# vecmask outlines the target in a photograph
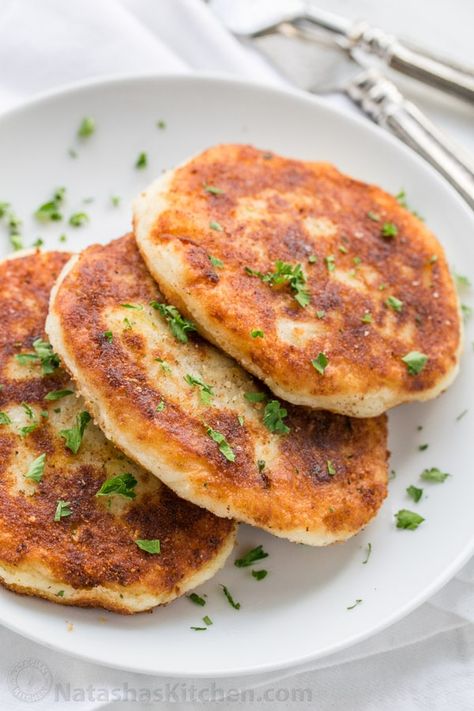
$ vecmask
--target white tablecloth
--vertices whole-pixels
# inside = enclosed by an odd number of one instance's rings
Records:
[[[0,111],[44,89],[98,75],[128,72],[184,72],[190,69],[223,71],[260,81],[278,83],[282,81],[263,59],[230,37],[201,0],[0,0]],[[410,710],[471,711],[474,707],[474,561],[439,593],[400,623],[361,644],[320,661],[294,669],[262,676],[218,680],[219,697],[228,697],[215,708],[278,709],[301,709],[367,711]],[[0,708],[10,711],[27,707],[27,702],[11,690],[16,679],[28,697],[28,675],[36,664],[52,684],[76,690],[69,701],[63,696],[55,700],[54,690],[30,705],[37,711],[60,709],[119,709],[123,711],[145,708],[153,693],[165,700],[157,707],[175,710],[201,708],[213,691],[212,680],[186,680],[185,687],[176,681],[114,671],[63,656],[0,628]],[[431,0],[400,0],[396,3],[378,3],[373,0],[320,0],[319,5],[356,17],[362,15],[394,32],[401,33],[474,64],[472,53],[473,10],[469,0],[448,3]],[[472,114],[467,107],[420,90],[415,96],[424,110],[463,144],[473,149]],[[353,110],[343,97],[327,98],[347,110]],[[24,661],[27,670],[23,675],[18,670]],[[248,694],[237,700],[237,689]]]

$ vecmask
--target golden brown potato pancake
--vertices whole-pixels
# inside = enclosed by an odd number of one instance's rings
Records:
[[[456,293],[442,247],[423,222],[382,189],[349,178],[328,164],[291,160],[243,145],[214,146],[158,180],[135,201],[134,224],[138,245],[149,269],[167,298],[196,323],[202,334],[263,380],[276,395],[296,404],[357,416],[374,416],[402,402],[434,398],[451,383],[457,372],[461,339],[461,323]]]
[[[234,361],[197,336],[175,310],[165,304],[138,251],[132,234],[104,246],[91,246],[66,266],[52,294],[47,329],[51,341],[72,375],[92,414],[108,438],[182,497],[221,516],[229,516],[298,542],[320,545],[346,539],[365,526],[376,513],[386,494],[386,418],[354,419],[279,403]]]
[[[0,343],[0,583],[17,592],[42,597],[61,604],[101,607],[123,613],[138,612],[169,601],[212,576],[232,550],[236,528],[232,521],[219,518],[179,498],[155,477],[130,461],[109,442],[92,422],[88,422],[84,402],[74,394],[69,378],[45,340],[44,328],[51,286],[70,256],[60,252],[42,253],[38,252],[0,262],[0,311],[2,318]],[[160,553],[147,552],[136,543],[156,551],[159,545],[142,542],[160,540]]]

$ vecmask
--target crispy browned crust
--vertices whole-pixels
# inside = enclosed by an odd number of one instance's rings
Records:
[[[232,516],[290,539],[319,545],[347,538],[366,524],[376,513],[386,494],[386,418],[356,419],[289,406],[286,421],[291,430],[290,435],[271,434],[262,423],[262,404],[252,405],[243,397],[244,392],[267,390],[232,361],[195,335],[186,344],[176,342],[163,319],[149,305],[152,300],[162,301],[162,297],[144,265],[131,234],[107,245],[90,247],[66,268],[52,297],[47,326],[48,333],[105,433],[124,451],[163,480],[181,496],[223,516]],[[216,393],[211,407],[200,404],[197,392],[183,381],[186,371],[200,374]],[[225,436],[236,456],[235,462],[227,461],[206,432],[204,423]],[[162,372],[155,362],[160,357],[171,366],[171,373]],[[133,328],[121,324],[124,317],[133,318]],[[127,311],[122,305],[130,304],[141,308]],[[157,412],[156,407],[163,399],[166,409]],[[261,472],[257,462],[264,458],[266,467]],[[112,328],[113,341],[103,337]],[[335,476],[328,471],[328,461],[334,466]]]
[[[123,613],[139,611],[170,600],[186,591],[194,581],[198,583],[230,551],[235,533],[233,522],[220,518],[179,498],[152,475],[129,461],[90,422],[79,452],[75,455],[66,448],[58,430],[71,426],[84,404],[73,395],[57,401],[44,400],[48,392],[71,386],[69,376],[60,367],[51,375],[41,377],[41,367],[19,365],[14,355],[32,351],[32,342],[39,337],[45,338],[44,327],[51,287],[70,254],[39,253],[0,262],[0,312],[2,316],[0,339],[0,410],[9,413],[13,424],[0,425],[0,582],[12,590],[49,599],[62,604],[101,607]],[[122,497],[95,497],[105,478],[128,471],[137,479],[136,498],[131,501]],[[24,478],[30,463],[42,453],[47,453],[43,479],[37,484]],[[37,429],[25,437],[20,436],[18,418],[23,418],[21,402],[33,408],[34,417],[26,420],[40,422]],[[151,555],[139,549],[135,539],[160,539],[161,555]],[[71,502],[72,515],[55,523],[54,514],[58,499]],[[63,597],[56,595],[62,589]]]
[[[139,247],[166,296],[196,321],[203,333],[268,384],[275,393],[295,403],[356,415],[377,414],[403,401],[433,398],[453,379],[457,368],[462,333],[457,296],[442,247],[424,223],[380,188],[357,181],[339,172],[331,164],[303,162],[265,153],[250,146],[224,145],[210,148],[149,188],[136,202],[134,223]],[[303,265],[312,302],[304,309],[297,304],[288,285],[274,288],[245,273],[245,266],[264,273],[273,271],[276,260]],[[413,350],[429,355],[427,366],[416,376],[410,374],[401,358]],[[282,337],[277,328],[282,319],[312,330],[308,338]],[[310,363],[322,351],[330,360],[323,378]],[[398,233],[392,240],[380,234],[384,223],[395,223]],[[399,314],[384,303],[390,294],[404,302]],[[223,268],[212,268],[209,255],[222,260]],[[265,338],[251,338],[250,331],[257,328],[265,332]],[[334,256],[335,269],[329,272],[324,258]],[[216,195],[205,190],[206,185],[224,191]],[[372,315],[371,324],[362,321],[366,311]],[[223,231],[210,228],[210,222],[218,222]],[[318,258],[315,264],[308,261],[310,254]],[[322,320],[316,316],[318,310],[326,313]]]

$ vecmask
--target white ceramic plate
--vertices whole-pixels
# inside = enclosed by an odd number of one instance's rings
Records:
[[[197,607],[185,598],[151,614],[128,617],[58,606],[0,590],[0,621],[18,632],[44,644],[102,664],[154,674],[215,677],[272,670],[328,654],[367,637],[411,611],[449,579],[472,554],[474,539],[474,479],[470,466],[474,459],[473,410],[455,420],[470,404],[474,390],[472,336],[468,338],[460,376],[448,392],[429,405],[401,407],[390,415],[390,446],[396,478],[390,483],[390,495],[375,522],[348,543],[323,549],[291,544],[246,526],[240,527],[238,552],[261,543],[271,556],[263,562],[270,575],[259,583],[244,569],[236,569],[233,555],[225,569],[198,591],[209,595],[206,608]],[[410,202],[426,219],[444,245],[452,264],[474,281],[473,218],[456,194],[422,161],[390,137],[367,122],[342,114],[307,96],[269,89],[227,79],[179,76],[128,78],[84,85],[44,97],[0,118],[0,199],[9,201],[23,220],[27,246],[41,235],[47,248],[65,247],[75,251],[94,241],[107,242],[130,228],[130,199],[162,171],[213,144],[226,141],[247,142],[291,156],[333,162],[344,171],[395,192],[404,186]],[[67,213],[85,210],[90,216],[89,226],[75,229],[64,223],[43,226],[32,220],[32,212],[59,186],[67,187]],[[418,484],[421,470],[434,465],[451,474],[444,484],[424,484],[425,496],[417,505],[404,492],[409,484]],[[418,511],[427,519],[417,531],[396,530],[393,513],[404,507]],[[74,135],[83,116],[94,116],[98,128],[91,138],[78,145]],[[236,612],[225,600],[217,584],[225,583],[242,607]],[[215,624],[204,633],[191,630],[207,613]],[[140,151],[148,152],[148,169],[138,170],[133,166]],[[9,253],[7,231],[0,239],[2,253]],[[121,207],[112,206],[111,195],[122,197]],[[369,541],[373,549],[369,560],[363,565]],[[65,246],[57,240],[62,232],[68,236]],[[165,129],[156,127],[157,120],[167,121]],[[429,443],[427,451],[418,451],[419,444]],[[71,158],[68,149],[77,150],[77,158]],[[364,602],[348,610],[357,598]]]

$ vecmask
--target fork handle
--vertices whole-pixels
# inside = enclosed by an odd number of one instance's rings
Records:
[[[451,94],[474,103],[474,72],[451,61],[437,57],[425,50],[408,46],[389,34],[364,22],[357,22],[352,26],[347,34],[350,50],[359,49],[376,56],[393,69]]]
[[[375,70],[371,69],[357,76],[346,88],[346,93],[373,121],[389,129],[399,138],[416,151],[440,172],[460,194],[474,211],[474,167],[468,156],[461,153],[460,149],[451,145],[449,141],[415,105],[404,98],[392,82],[382,77]]]

